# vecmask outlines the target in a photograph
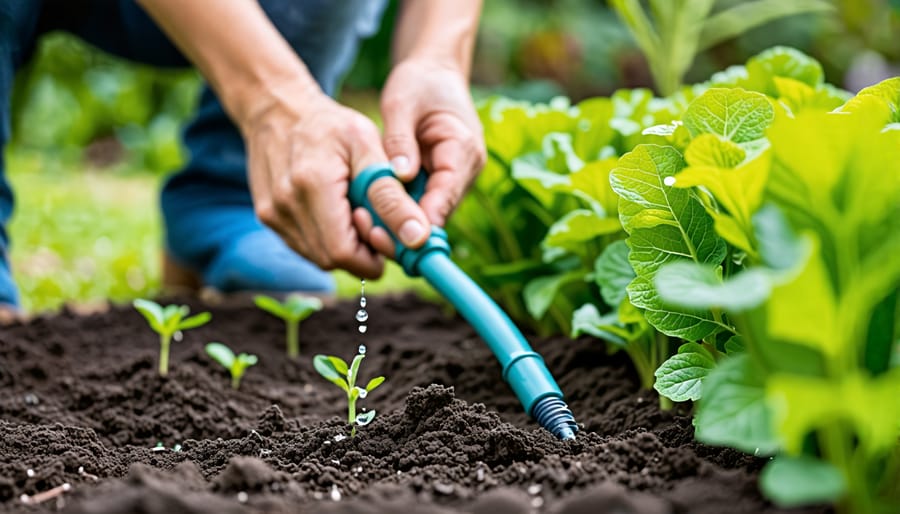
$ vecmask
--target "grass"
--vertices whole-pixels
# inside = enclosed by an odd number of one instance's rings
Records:
[[[134,170],[89,170],[67,158],[16,150],[6,152],[8,177],[16,193],[16,209],[9,228],[11,239],[11,258],[15,280],[20,287],[22,306],[29,313],[59,309],[65,303],[86,306],[107,301],[126,302],[134,298],[152,296],[160,291],[161,219],[158,208],[158,193],[162,177]],[[397,265],[391,263],[381,280],[366,282],[366,292],[372,294],[412,289],[427,295],[435,294],[422,281],[408,278]],[[359,294],[359,280],[346,272],[335,272],[339,296],[352,297]]]

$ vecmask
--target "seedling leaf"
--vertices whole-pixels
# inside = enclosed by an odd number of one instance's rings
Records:
[[[254,302],[257,307],[273,315],[282,319],[288,319],[288,314],[286,310],[279,301],[274,298],[264,295],[258,295],[254,297]]]
[[[385,381],[385,377],[380,376],[374,378],[369,381],[365,388],[366,392],[370,392],[376,388],[380,385]]]
[[[143,315],[153,330],[158,333],[163,331],[164,316],[162,307],[158,303],[143,299],[135,299],[132,304],[136,310]]]
[[[313,361],[315,370],[326,379],[340,387],[343,390],[349,394],[349,387],[347,382],[345,379],[346,374],[339,373],[329,357],[321,354],[315,356]]]
[[[314,312],[321,310],[323,306],[322,301],[317,297],[298,295],[290,295],[285,301],[283,305],[287,314],[290,319],[298,321],[302,321],[310,316]]]
[[[348,366],[346,362],[342,359],[338,357],[334,356],[327,356],[328,359],[335,369],[342,377],[346,377],[348,373]]]
[[[235,361],[235,356],[232,350],[224,344],[217,342],[211,342],[206,345],[205,348],[206,353],[215,361],[227,369],[231,369]]]
[[[180,321],[177,326],[177,330],[185,330],[199,327],[209,322],[211,318],[211,314],[208,312],[204,312]]]

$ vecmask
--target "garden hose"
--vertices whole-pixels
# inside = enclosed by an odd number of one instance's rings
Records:
[[[501,364],[503,376],[518,397],[527,412],[543,427],[562,440],[573,439],[578,428],[572,413],[563,400],[563,394],[548,370],[541,356],[532,350],[522,334],[502,309],[469,277],[449,258],[450,248],[445,231],[438,227],[432,227],[430,236],[422,247],[415,249],[405,248],[392,233],[396,249],[395,259],[410,277],[422,276],[444,297],[448,300],[486,342]],[[351,182],[349,196],[353,208],[364,207],[372,214],[374,224],[386,228],[371,206],[368,196],[368,189],[375,181],[383,179],[397,180],[390,165],[379,164],[367,167]],[[415,200],[422,196],[428,175],[423,171],[406,186],[407,191]]]

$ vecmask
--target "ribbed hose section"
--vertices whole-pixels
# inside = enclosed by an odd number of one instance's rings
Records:
[[[542,427],[548,430],[562,440],[569,440],[574,439],[578,428],[573,414],[562,399],[555,397],[545,397],[537,402],[534,407],[532,415]]]

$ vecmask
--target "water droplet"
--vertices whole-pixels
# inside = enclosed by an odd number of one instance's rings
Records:
[[[367,349],[365,345],[360,345],[358,348],[358,353],[363,355],[366,354]]]
[[[364,325],[359,325],[359,327],[358,328],[360,333],[366,333],[367,329],[367,326],[363,324]]]
[[[29,468],[29,469],[26,470],[26,474],[29,478],[34,477],[35,473],[34,470]]]
[[[672,186],[676,183],[676,178],[673,176],[667,176],[669,177],[665,177],[663,181],[666,186]]]
[[[341,501],[342,495],[340,491],[336,485],[333,485],[330,494],[331,500],[336,501],[334,502]]]
[[[366,297],[362,296],[360,299],[360,307],[366,307],[367,303],[367,301]]]
[[[241,503],[245,503],[247,502],[249,498],[247,493],[243,491],[242,491],[237,494],[237,500]]]
[[[368,392],[366,389],[359,387],[355,388],[358,390],[358,395],[360,399],[363,399],[367,397]]]
[[[173,335],[173,339],[177,342],[178,342],[182,341],[183,337],[183,335],[182,331],[176,331]]]
[[[370,423],[374,418],[374,416],[370,417],[365,415],[366,414],[359,414],[356,418],[356,424],[359,426],[364,426]]]
[[[346,437],[346,436],[342,434],[338,434],[334,436],[334,440],[335,442],[339,442],[347,438]]]
[[[359,309],[356,314],[355,318],[358,322],[362,323],[367,321],[368,319],[368,314],[366,310],[364,309]]]

